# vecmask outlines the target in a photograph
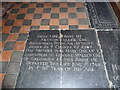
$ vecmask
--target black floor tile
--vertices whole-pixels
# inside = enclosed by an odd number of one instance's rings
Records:
[[[0,32],[1,32],[3,27],[1,25],[0,28]]]
[[[28,8],[27,13],[34,13],[35,9],[36,8]]]
[[[32,20],[24,20],[23,25],[23,26],[27,26],[31,25]]]
[[[9,34],[5,33],[1,33],[3,34],[0,34],[0,37],[3,39],[0,39],[0,40],[5,41],[7,40]]]
[[[69,29],[78,29],[78,25],[69,25]]]
[[[25,15],[26,14],[18,14],[16,18],[17,19],[24,19]]]
[[[4,50],[13,50],[14,48],[15,42],[6,42],[5,47],[4,45]]]
[[[51,8],[44,8],[43,11],[43,13],[50,13],[51,12]]]
[[[26,41],[27,39],[28,34],[24,33],[20,33],[18,37],[17,41]]]
[[[36,8],[39,8],[44,7],[44,4],[42,3],[38,3],[36,6]]]
[[[28,4],[22,4],[21,8],[28,8]]]
[[[39,30],[40,26],[31,26],[30,30]]]
[[[15,20],[8,20],[5,24],[5,26],[12,26],[14,24]]]
[[[21,26],[13,26],[10,32],[11,33],[19,33]]]
[[[21,62],[21,60],[23,55],[23,51],[13,51],[11,58],[11,62]]]
[[[5,14],[3,18],[1,19],[6,20],[7,20],[9,15],[10,14]]]
[[[60,8],[60,12],[68,12],[68,8]]]
[[[12,9],[11,13],[14,14],[12,13],[16,13],[17,14],[19,10],[20,9]]]
[[[50,29],[58,29],[60,27],[57,25],[52,25],[51,24]]]
[[[77,18],[77,14],[75,13],[69,13],[68,16],[70,18]]]
[[[68,19],[60,19],[59,22],[60,25],[68,25]]]
[[[89,25],[89,23],[88,19],[80,18],[82,19],[78,19],[78,24],[81,25]]]
[[[85,8],[76,8],[77,12],[85,12],[86,11]]]
[[[51,19],[58,19],[59,17],[59,13],[52,13],[51,15]]]
[[[33,20],[34,19],[40,19],[42,16],[42,14],[34,14]]]
[[[15,4],[22,4],[22,2],[15,2]]]
[[[50,21],[50,19],[42,19],[41,21],[41,25],[49,25]]]
[[[59,3],[54,3],[53,2],[52,7],[59,7],[60,6]]]
[[[0,62],[0,73],[6,73],[7,68],[8,64],[8,62]]]
[[[68,7],[76,7],[76,4],[74,3],[68,3]]]

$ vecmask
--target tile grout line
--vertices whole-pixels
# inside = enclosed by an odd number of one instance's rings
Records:
[[[108,72],[106,65],[106,63],[103,56],[103,51],[101,46],[100,41],[98,37],[98,32],[99,31],[95,30],[95,34],[97,39],[97,41],[100,51],[103,62],[104,68],[108,82],[110,90],[113,90],[111,89],[113,86],[113,84],[111,80],[109,79]]]

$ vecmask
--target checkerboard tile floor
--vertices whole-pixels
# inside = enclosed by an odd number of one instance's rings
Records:
[[[14,5],[12,9],[10,10],[8,14],[4,16],[2,20],[0,22],[1,23],[0,30],[0,45],[2,45],[0,49],[0,53],[1,57],[0,62],[0,86],[2,86],[2,81],[3,83],[3,87],[11,88],[14,87],[18,72],[19,72],[19,67],[22,57],[25,47],[26,42],[27,40],[28,34],[30,30],[48,30],[57,29],[55,30],[62,29],[72,29],[70,30],[79,29],[88,29],[89,27],[89,23],[87,15],[87,12],[84,3],[33,3],[23,2],[21,3],[13,3]]]

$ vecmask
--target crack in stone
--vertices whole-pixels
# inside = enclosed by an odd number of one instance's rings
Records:
[[[102,59],[103,60],[104,68],[106,75],[109,85],[110,90],[113,90],[111,89],[113,86],[112,80],[111,82],[108,75],[107,66],[106,68],[106,63],[103,56],[103,51],[100,44],[100,39],[99,41],[97,30],[95,30],[97,40],[100,51]]]
[[[62,80],[63,82],[63,78],[62,75],[63,77],[63,73],[62,62],[63,62],[62,59],[62,40],[63,34],[62,36],[61,30],[59,30],[59,34],[60,44],[60,87],[61,89],[63,84]]]

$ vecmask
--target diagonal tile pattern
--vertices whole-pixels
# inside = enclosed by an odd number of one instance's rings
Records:
[[[2,19],[2,24],[0,27],[0,42],[2,46],[1,45],[0,52],[0,58],[1,56],[0,62],[0,66],[3,65],[0,68],[0,77],[2,77],[0,80],[0,87],[2,84],[3,81],[3,87],[11,88],[15,86],[14,85],[17,75],[22,56],[23,56],[23,54],[29,31],[32,30],[40,30],[59,29],[88,29],[89,27],[89,23],[87,15],[87,12],[84,3],[39,3],[41,2],[33,3],[23,2],[19,3],[18,2],[14,3],[11,3],[15,5],[13,7],[9,12],[9,13],[5,15]]]

